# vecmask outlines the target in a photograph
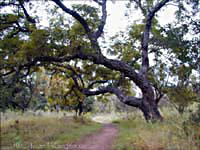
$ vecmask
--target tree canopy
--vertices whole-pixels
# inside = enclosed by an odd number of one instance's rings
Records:
[[[182,87],[188,85],[195,85],[199,86],[200,66],[200,51],[199,0],[131,0],[127,6],[127,10],[132,6],[137,10],[141,12],[143,16],[139,22],[131,23],[127,28],[127,32],[122,32],[111,38],[110,43],[106,43],[109,48],[105,49],[101,42],[105,36],[104,32],[107,18],[107,0],[95,0],[91,1],[96,5],[77,4],[70,7],[62,1],[58,0],[52,0],[48,5],[54,7],[43,7],[48,13],[48,25],[45,27],[39,23],[40,19],[34,9],[37,4],[29,0],[8,0],[0,2],[1,13],[0,16],[0,60],[0,81],[2,94],[7,88],[12,96],[10,99],[6,99],[7,103],[17,103],[13,96],[20,92],[16,91],[18,83],[27,82],[37,74],[43,67],[51,86],[49,92],[46,93],[47,98],[60,101],[72,99],[76,97],[81,101],[90,96],[100,95],[103,100],[107,95],[112,94],[116,95],[120,101],[128,105],[139,108],[143,113],[146,120],[152,120],[162,119],[158,109],[158,103],[164,94],[171,91],[167,89],[181,83]],[[176,14],[174,22],[164,26],[160,25],[158,14],[172,4],[176,8]],[[142,97],[136,97],[132,89],[133,83],[142,91]],[[101,52],[106,49],[107,55],[115,56],[116,59],[111,59]],[[196,71],[195,75],[196,81],[192,83],[191,76],[194,71]],[[178,77],[178,82],[171,82],[172,77]],[[2,100],[5,95],[0,94]],[[44,4],[49,3],[44,1]],[[31,90],[26,89],[31,93]]]

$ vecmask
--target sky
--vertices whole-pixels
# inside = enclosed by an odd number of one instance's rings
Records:
[[[140,11],[134,11],[132,8],[132,12],[130,17],[125,17],[126,11],[127,10],[125,4],[129,1],[117,1],[114,3],[113,4],[110,0],[107,5],[108,15],[106,28],[108,28],[110,33],[111,34],[115,33],[118,31],[123,30],[127,30],[125,29],[127,25],[128,24],[129,24],[135,20],[139,20],[143,17]],[[174,17],[175,8],[173,7],[169,7],[163,11],[159,13],[159,20],[162,26],[173,21]]]
[[[128,3],[128,0],[119,0],[114,2],[110,1],[107,2],[107,14],[108,14],[105,27],[105,31],[107,32],[108,36],[112,36],[116,34],[117,32],[121,31],[125,31],[128,24],[130,25],[130,23],[136,20],[140,20],[143,17],[140,11],[134,11],[134,9],[131,9],[131,13],[129,12],[127,12],[126,4]],[[159,17],[159,21],[161,25],[164,25],[173,21],[174,17],[174,13],[176,8],[173,6],[168,6],[167,8],[163,9],[158,13]],[[93,1],[91,0],[75,0],[71,1],[66,0],[62,2],[68,7],[73,4],[87,4],[95,6],[99,6],[95,3],[90,1]],[[47,15],[45,11],[44,13],[44,7],[41,6],[38,11],[39,15],[44,17],[42,18],[45,18],[40,22],[45,25],[49,24],[48,23],[47,20],[45,16]],[[128,13],[131,15],[129,17],[124,15]],[[63,12],[62,10],[59,11]]]

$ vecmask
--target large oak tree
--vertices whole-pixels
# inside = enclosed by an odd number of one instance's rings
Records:
[[[142,111],[147,121],[162,120],[162,117],[158,109],[158,103],[163,94],[158,92],[157,86],[153,84],[151,70],[149,60],[149,53],[153,53],[158,54],[161,49],[168,50],[173,47],[169,47],[161,43],[166,40],[166,36],[154,36],[156,31],[155,25],[157,13],[169,4],[176,5],[180,10],[184,7],[180,7],[187,1],[182,2],[177,0],[130,0],[142,13],[144,17],[142,26],[139,27],[133,26],[132,36],[140,40],[137,50],[133,49],[135,42],[129,38],[131,42],[127,41],[128,44],[124,41],[119,44],[113,44],[116,53],[121,54],[120,49],[122,48],[125,52],[127,57],[120,57],[117,59],[110,59],[102,53],[104,47],[99,41],[104,35],[104,29],[107,18],[107,0],[93,0],[99,7],[100,9],[87,5],[74,5],[71,9],[60,0],[52,0],[56,6],[49,14],[49,27],[40,27],[37,21],[37,17],[32,16],[26,7],[31,4],[31,0],[9,0],[0,2],[0,9],[9,8],[14,11],[10,13],[5,13],[1,12],[0,21],[1,38],[0,47],[1,59],[0,68],[1,84],[7,86],[14,84],[19,80],[31,75],[33,72],[37,71],[38,67],[42,66],[49,71],[52,76],[55,74],[65,78],[69,82],[65,95],[69,95],[72,93],[78,93],[81,97],[88,96],[112,94],[116,95],[121,102],[130,106],[136,107]],[[131,92],[132,82],[142,91],[142,97],[135,97]],[[66,14],[72,17],[66,19],[64,15],[57,13],[60,9]],[[13,76],[11,81],[5,80],[6,76]],[[191,4],[199,4],[198,1],[192,1]],[[133,31],[136,27],[139,32]],[[157,46],[157,48],[152,48],[152,45]],[[126,44],[122,47],[122,43]],[[129,53],[132,56],[128,57]]]

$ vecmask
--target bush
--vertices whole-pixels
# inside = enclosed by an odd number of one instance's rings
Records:
[[[186,135],[192,139],[195,143],[196,144],[199,146],[200,146],[200,132],[197,131],[200,131],[200,103],[198,109],[195,113],[191,113],[188,120],[183,122],[184,131]]]

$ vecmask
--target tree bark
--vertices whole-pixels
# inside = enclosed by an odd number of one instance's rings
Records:
[[[158,107],[155,101],[154,100],[151,102],[145,98],[144,98],[142,102],[142,104],[139,108],[143,113],[144,116],[146,121],[149,122],[155,122],[159,120],[162,121],[163,119],[163,118],[160,113],[158,109]]]
[[[142,98],[138,98],[133,96],[128,96],[124,95],[122,91],[118,88],[109,86],[105,87],[102,87],[95,91],[90,91],[89,89],[85,89],[81,92],[88,96],[98,95],[101,94],[108,93],[108,92],[116,95],[121,102],[125,104],[130,106],[139,108],[143,113],[144,117],[147,122],[154,122],[159,120],[162,121],[163,119],[163,118],[160,113],[158,108],[158,104],[156,100],[156,97],[154,91],[152,87],[148,82],[149,81],[146,81],[142,83],[146,85],[139,84],[142,90],[143,96]]]
[[[79,101],[78,104],[75,109],[76,111],[76,116],[81,116],[83,111],[83,102],[81,101]]]
[[[154,122],[158,120],[162,121],[163,119],[163,118],[160,113],[158,109],[158,104],[156,100],[156,96],[154,90],[152,86],[149,82],[148,80],[144,79],[145,86],[141,88],[142,90],[143,95],[142,102],[139,108],[143,113],[144,116],[146,120],[146,121],[150,122],[148,121]]]

